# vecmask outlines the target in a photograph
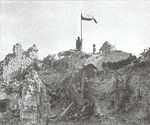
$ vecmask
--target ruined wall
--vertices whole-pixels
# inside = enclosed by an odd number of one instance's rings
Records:
[[[33,48],[32,46],[31,48],[27,50],[27,52],[23,50],[21,44],[17,43],[18,44],[14,45],[13,50],[13,54],[11,54],[7,55],[5,59],[2,62],[2,75],[5,82],[7,83],[9,82],[11,78],[16,77],[14,76],[18,75],[18,71],[21,70],[25,69],[28,66],[36,59],[37,59],[37,51],[38,51],[35,44],[34,46],[33,44]]]
[[[38,77],[37,72],[33,71],[29,72],[29,74],[25,75],[25,79],[21,82],[23,82],[22,95],[20,99],[20,119],[22,124],[24,125],[28,125],[32,124],[33,125],[38,125],[36,124],[42,121],[42,122],[46,122],[48,116],[49,110],[49,104],[47,95],[45,86],[42,83]]]

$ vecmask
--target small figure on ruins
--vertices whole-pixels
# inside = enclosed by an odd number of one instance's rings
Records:
[[[79,36],[76,41],[76,47],[77,51],[81,51],[82,45],[82,38],[81,40]]]
[[[96,52],[96,46],[97,45],[93,44],[93,54],[97,53]]]

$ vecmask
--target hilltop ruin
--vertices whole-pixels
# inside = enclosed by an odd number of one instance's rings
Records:
[[[81,51],[72,50],[61,52],[57,54],[48,56],[41,60],[38,59],[38,50],[35,44],[26,51],[23,50],[21,44],[14,45],[12,54],[8,54],[0,63],[0,124],[15,125],[46,125],[60,121],[69,121],[77,123],[84,121],[110,124],[118,124],[122,125],[131,124],[146,124],[150,123],[150,107],[149,103],[150,93],[150,70],[149,68],[150,64],[149,51],[145,52],[146,56],[137,58],[132,54],[116,50],[113,46],[106,42],[101,48],[102,53],[94,54],[88,54]]]

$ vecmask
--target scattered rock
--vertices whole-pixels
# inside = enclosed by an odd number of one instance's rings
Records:
[[[72,50],[61,52],[57,54],[48,56],[42,60],[38,60],[37,48],[35,44],[26,51],[24,51],[19,43],[13,46],[13,54],[8,54],[0,64],[0,110],[1,114],[0,118],[2,121],[6,121],[11,124],[16,122],[20,125],[28,125],[47,124],[51,121],[57,120],[76,121],[76,122],[93,119],[102,123],[127,124],[140,122],[140,124],[149,123],[150,109],[150,84],[149,86],[150,78],[150,69],[149,51],[145,51],[145,55],[138,58],[128,53],[116,50],[109,42],[105,42],[101,48],[101,54],[87,54],[81,51]]]

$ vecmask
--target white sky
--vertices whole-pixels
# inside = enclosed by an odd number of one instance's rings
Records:
[[[21,43],[24,50],[30,47],[35,43],[39,49],[39,57],[42,58],[52,53],[56,53],[65,50],[74,49],[77,36],[80,36],[80,17],[81,11],[90,15],[94,16],[97,20],[99,24],[96,24],[92,21],[89,22],[85,21],[83,23],[83,51],[88,52],[92,52],[92,45],[96,44],[97,52],[105,41],[109,41],[111,44],[115,45],[117,49],[132,53],[138,55],[145,48],[150,47],[150,1],[146,0],[130,0],[122,1],[118,0],[114,1],[112,0],[108,1],[42,1],[28,1],[14,2],[6,1],[8,2],[0,1],[0,19],[1,23],[0,32],[0,61],[4,58],[7,53],[12,53],[12,48],[15,43]]]

